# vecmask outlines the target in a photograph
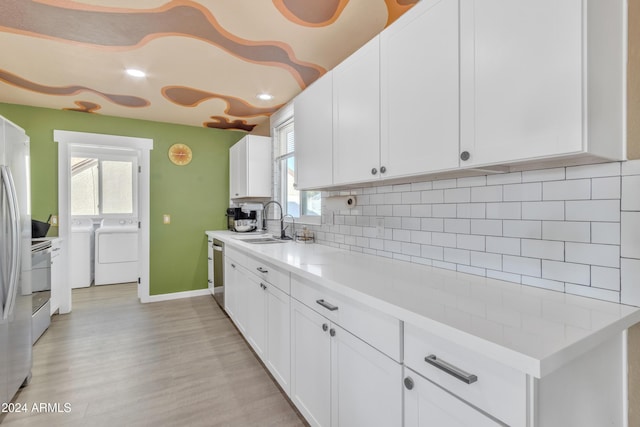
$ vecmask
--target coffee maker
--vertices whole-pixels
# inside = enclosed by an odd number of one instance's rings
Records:
[[[231,207],[227,209],[226,214],[228,221],[228,228],[230,231],[241,232],[248,232],[256,230],[258,225],[257,218],[257,214],[256,210],[247,210],[240,207]]]

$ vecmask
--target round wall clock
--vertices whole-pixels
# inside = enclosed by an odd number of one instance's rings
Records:
[[[169,149],[168,154],[169,159],[175,164],[179,166],[186,165],[191,162],[192,158],[192,151],[188,145],[180,143],[172,145]]]

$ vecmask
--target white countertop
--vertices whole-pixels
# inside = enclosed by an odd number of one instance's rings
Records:
[[[242,242],[241,238],[258,237],[253,233],[248,235],[222,231],[206,231],[207,234],[248,253],[252,253],[299,276],[412,324],[478,352],[535,377],[540,378],[640,321],[640,308],[618,304],[441,269],[342,250],[323,245],[295,243],[251,244]]]

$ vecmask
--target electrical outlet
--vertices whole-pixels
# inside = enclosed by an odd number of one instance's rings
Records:
[[[58,216],[56,215],[52,215],[50,220],[50,224],[53,226],[57,226],[58,224]]]
[[[171,215],[169,214],[163,214],[163,224],[170,224],[171,222]]]
[[[375,217],[374,220],[376,231],[376,237],[379,238],[384,238],[385,231],[384,224],[384,218],[382,217]]]

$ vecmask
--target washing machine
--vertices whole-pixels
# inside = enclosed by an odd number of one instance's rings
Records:
[[[89,218],[76,218],[71,220],[71,244],[70,248],[71,262],[71,284],[72,288],[81,288],[90,286],[94,277],[94,227],[93,220]]]
[[[103,219],[99,227],[95,232],[95,285],[101,285],[133,282],[139,278],[138,262],[138,219]]]

